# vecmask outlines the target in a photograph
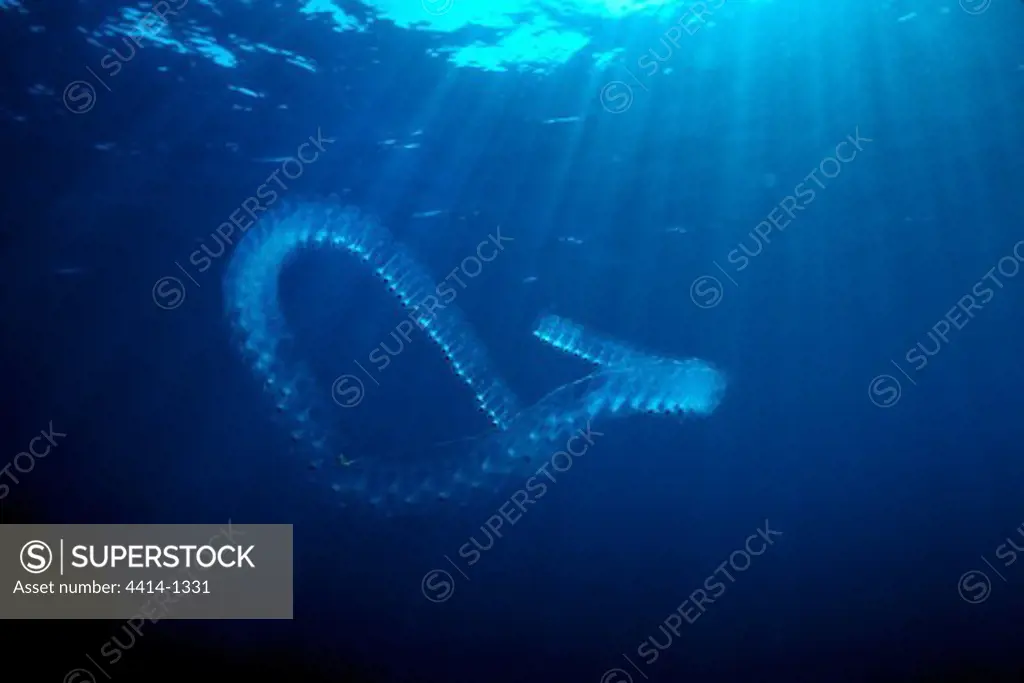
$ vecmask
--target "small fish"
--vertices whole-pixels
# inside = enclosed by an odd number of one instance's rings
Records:
[[[530,284],[538,281],[538,278],[535,276],[529,276],[525,278],[524,277],[523,284]]]
[[[348,467],[357,462],[358,462],[358,459],[354,459],[350,460],[346,458],[346,457],[343,453],[339,453],[337,457],[337,461],[340,466]]]
[[[551,124],[568,123],[573,123],[581,121],[583,119],[579,116],[566,116],[562,117],[557,117],[546,119],[541,123],[549,125]]]

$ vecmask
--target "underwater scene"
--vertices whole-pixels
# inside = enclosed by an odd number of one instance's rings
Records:
[[[8,622],[6,679],[80,683],[273,677],[289,681],[622,683],[1024,681],[1024,399],[1024,155],[1024,4],[1018,0],[98,0],[0,0],[5,75],[0,105],[6,172],[0,215],[5,413],[0,475],[0,618]]]

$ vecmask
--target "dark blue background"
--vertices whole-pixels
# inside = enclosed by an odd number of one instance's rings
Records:
[[[110,673],[115,678],[267,674],[328,680],[596,680],[640,644],[765,519],[785,534],[644,673],[652,680],[892,680],[983,671],[982,681],[1018,670],[1024,571],[1011,565],[1000,582],[981,562],[1024,523],[1021,407],[1024,277],[1014,278],[908,382],[897,405],[881,410],[869,401],[868,384],[917,343],[1024,235],[1020,115],[1024,108],[1023,6],[1006,0],[978,16],[924,2],[793,2],[746,6],[700,38],[712,64],[678,52],[672,76],[653,78],[622,115],[605,112],[597,93],[622,70],[594,73],[587,52],[550,76],[458,70],[422,54],[433,38],[380,23],[368,34],[340,34],[285,7],[209,16],[216,36],[234,32],[308,55],[321,65],[316,75],[252,54],[233,71],[161,50],[142,50],[88,115],[72,116],[60,102],[61,90],[101,57],[73,28],[98,25],[110,8],[41,2],[30,15],[0,14],[4,49],[3,108],[28,120],[3,120],[5,181],[2,206],[4,448],[10,456],[50,421],[69,437],[0,503],[4,522],[279,522],[296,524],[296,608],[292,623],[160,623]],[[529,338],[535,316],[550,309],[647,349],[713,360],[731,377],[727,399],[711,419],[681,424],[647,418],[607,426],[608,437],[490,550],[442,606],[424,600],[419,580],[469,539],[502,500],[455,514],[384,519],[344,511],[308,474],[233,347],[221,309],[222,258],[174,312],[155,307],[150,291],[274,170],[253,158],[286,155],[319,127],[336,141],[288,193],[291,200],[337,193],[376,214],[440,277],[498,225],[517,241],[457,299],[515,390],[532,399],[588,370]],[[386,336],[402,315],[369,276],[341,255],[298,262],[283,278],[285,304],[327,383]],[[351,417],[354,439],[378,453],[423,452],[484,429],[463,390],[422,336]],[[856,128],[874,141],[726,289],[721,304],[705,311],[691,303],[690,283],[713,269],[823,157]],[[27,645],[50,653],[20,665],[50,681],[97,652],[119,624],[12,624]],[[660,28],[631,20],[617,26],[581,25],[600,47],[639,56],[658,41]],[[961,574],[985,569],[996,583],[984,604],[968,604],[956,591]],[[229,83],[267,91],[251,112],[233,111]],[[386,138],[422,143],[415,151],[381,147]],[[51,86],[53,98],[28,93],[37,82]],[[412,220],[411,213],[444,208],[440,217]],[[556,116],[581,116],[577,123],[544,125]],[[165,64],[177,78],[153,78]]]

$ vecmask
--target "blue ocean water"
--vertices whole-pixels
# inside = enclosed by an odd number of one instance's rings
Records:
[[[118,624],[51,645],[63,657],[95,656],[114,678],[165,645],[241,664],[271,652],[317,679],[416,681],[932,680],[937,672],[999,680],[1020,670],[1024,534],[1019,386],[1024,245],[1020,116],[1024,109],[1024,4],[1008,0],[603,2],[252,2],[232,0],[62,4],[0,1],[6,76],[0,106],[7,170],[3,204],[3,367],[9,410],[1,510],[6,518],[37,522],[294,523],[295,619],[289,622],[161,622],[113,663],[99,652]],[[457,377],[498,377],[531,420],[569,412],[579,419],[642,396],[636,415],[600,422],[582,455],[552,461],[553,437],[527,454],[551,465],[542,475],[528,465],[475,486],[455,485],[459,467],[498,442],[507,422],[517,445],[534,429],[488,408],[512,403]],[[700,411],[675,409],[709,390],[667,382],[630,356],[643,381],[585,380],[602,366],[565,352],[598,338],[597,348],[709,363],[726,381],[720,404]],[[307,368],[294,390],[317,405],[286,404],[245,352],[230,292],[277,286],[272,361]],[[360,213],[347,236],[374,220],[390,237],[378,263],[303,241],[276,270],[231,269],[269,235],[331,228],[348,206]],[[393,480],[353,485],[373,462],[415,477],[397,498],[376,503]],[[422,288],[397,301],[422,274],[446,307],[424,325]],[[14,461],[41,430],[53,439],[47,457]],[[552,314],[580,328],[543,329]],[[427,330],[446,340],[447,360]]]

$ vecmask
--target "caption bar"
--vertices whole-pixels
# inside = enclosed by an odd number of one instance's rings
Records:
[[[0,525],[0,615],[9,619],[142,619],[158,613],[165,619],[293,619],[293,525],[223,525]]]

